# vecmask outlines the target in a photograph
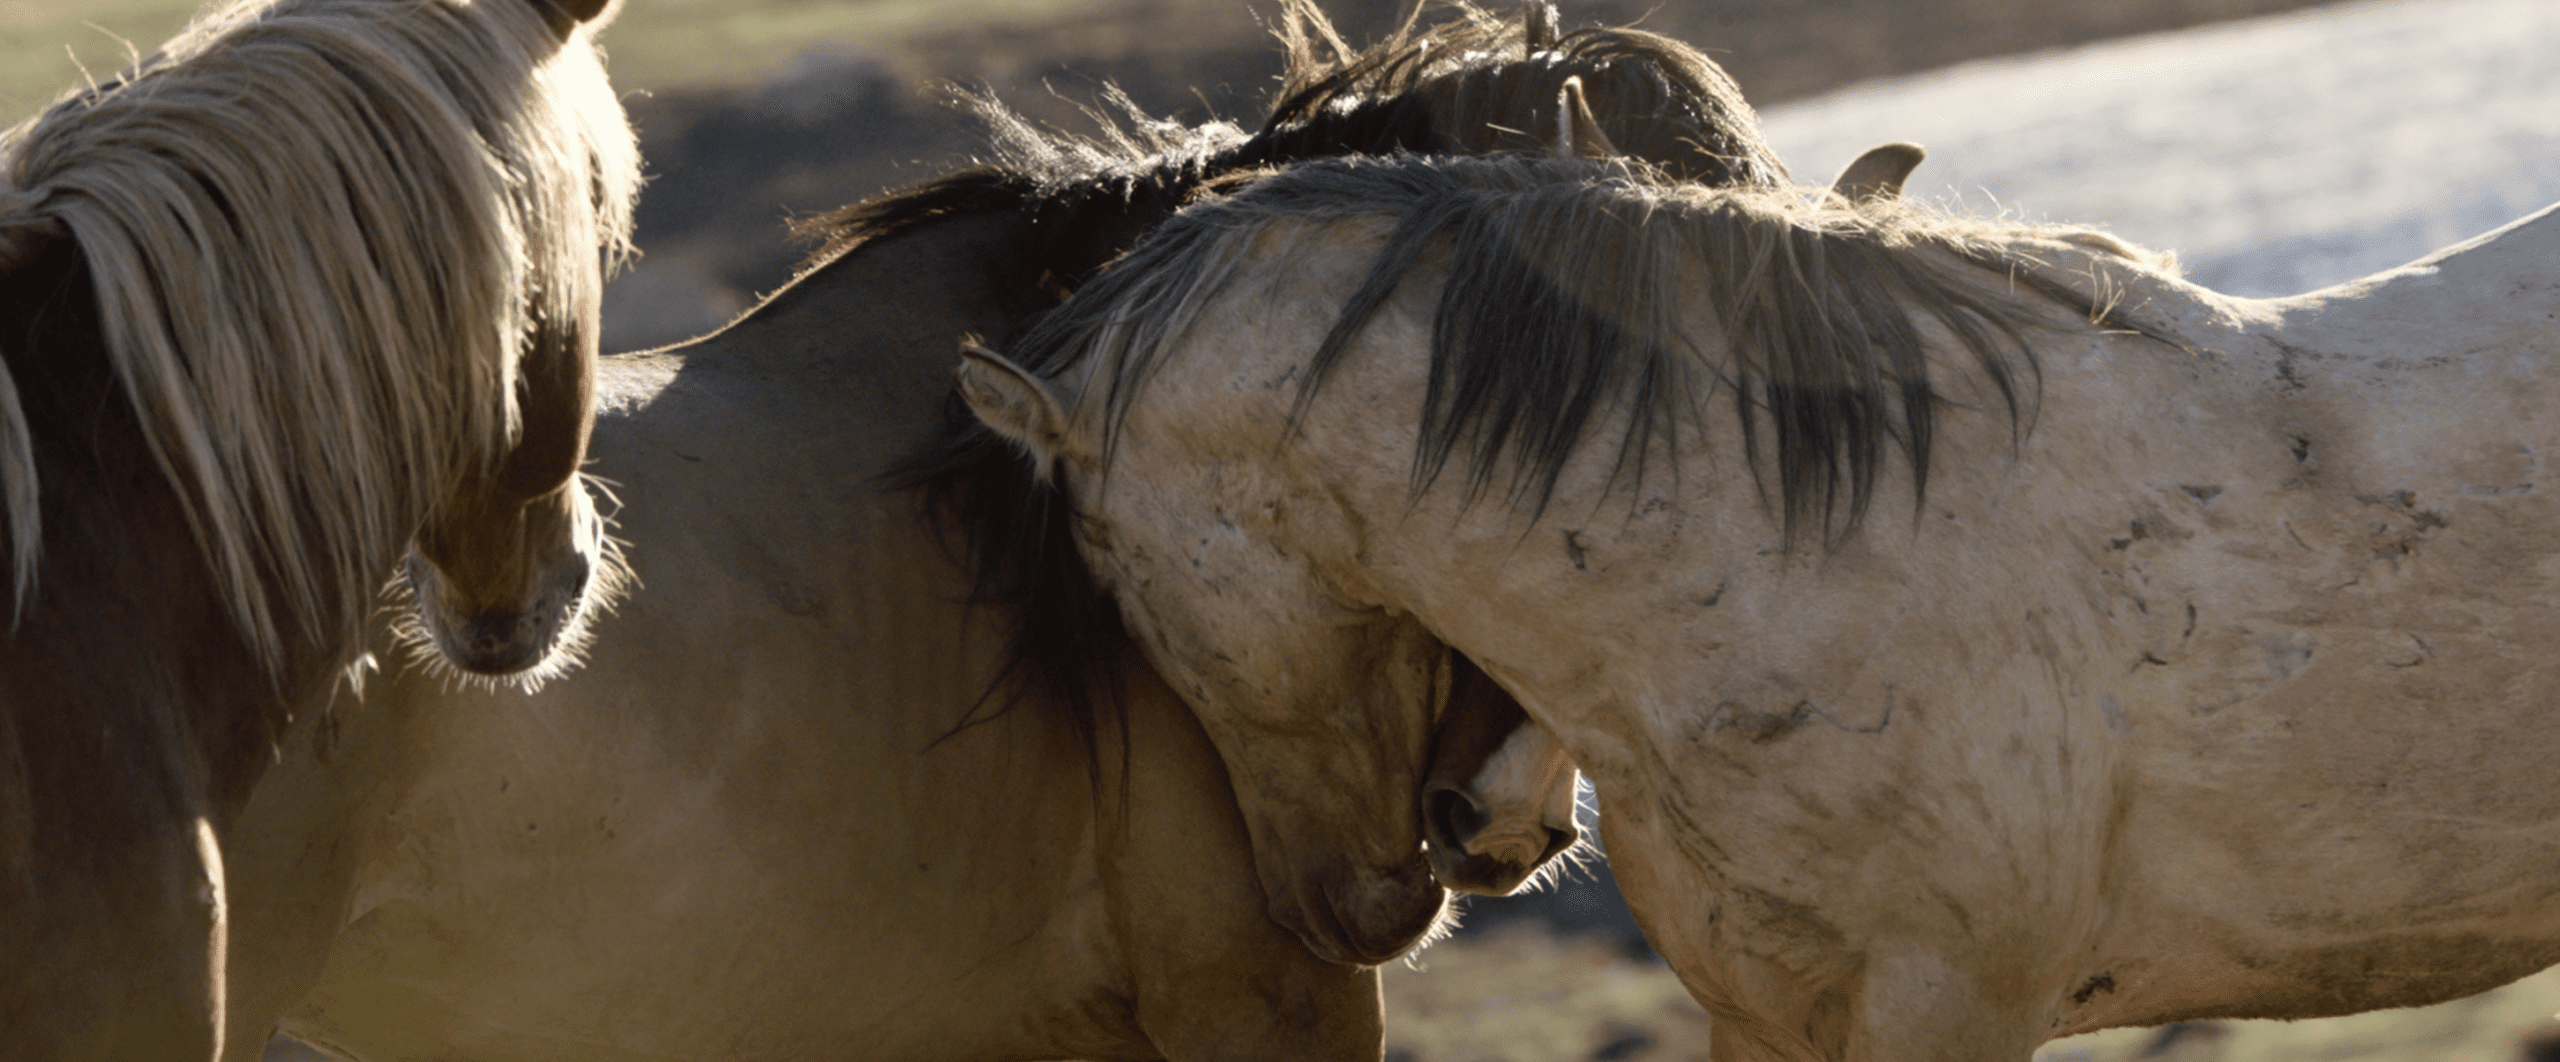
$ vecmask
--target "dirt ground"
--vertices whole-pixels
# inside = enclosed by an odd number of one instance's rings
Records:
[[[1481,936],[1450,941],[1425,952],[1412,968],[1394,965],[1385,970],[1388,1062],[1705,1062],[1707,1018],[1663,966],[1587,938],[1560,936],[1508,925]],[[2549,971],[2490,993],[2432,1007],[2385,1011],[2327,1020],[2186,1023],[2153,1029],[2114,1030],[2055,1041],[2037,1053],[2037,1062],[2560,1062],[2560,971]]]

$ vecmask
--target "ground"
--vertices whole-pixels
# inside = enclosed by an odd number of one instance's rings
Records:
[[[1386,972],[1389,1062],[1634,1062],[1706,1059],[1706,1018],[1663,966],[1587,938],[1558,937],[1521,926],[1435,946],[1412,967],[1389,967]],[[2301,1022],[2218,1022],[2110,1031],[2053,1042],[2037,1054],[2037,1062],[2547,1062],[2560,1058],[2560,971],[2556,969],[2488,994],[2438,1006]]]

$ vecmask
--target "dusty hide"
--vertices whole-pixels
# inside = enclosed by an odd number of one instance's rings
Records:
[[[2209,1016],[2305,1017],[2453,999],[2560,959],[2546,883],[2560,867],[2559,804],[2531,784],[2559,619],[2540,573],[2555,557],[2539,456],[2560,443],[2549,374],[2560,227],[2545,213],[2406,269],[2290,300],[2234,300],[2185,284],[2105,235],[1664,190],[1598,168],[1527,178],[1494,164],[1407,162],[1367,175],[1297,171],[1169,225],[1104,300],[1025,340],[1045,376],[972,368],[1014,401],[978,403],[991,424],[1060,456],[1099,567],[1203,719],[1285,732],[1334,709],[1291,693],[1357,687],[1365,657],[1339,650],[1414,623],[1484,666],[1597,780],[1616,872],[1654,943],[1718,1020],[1718,1051],[1739,1058],[2024,1057],[2045,1038],[2081,1030]],[[1538,209],[1588,210],[1589,225],[1536,221],[1535,232],[1627,241],[1605,275],[1547,242],[1521,241],[1528,266],[1486,266],[1486,251]],[[1534,332],[1552,366],[1526,382],[1469,368],[1475,347]],[[1541,306],[1539,284],[1575,293],[1587,316],[1568,328],[1494,308]],[[1591,281],[1654,267],[1654,299]],[[1530,388],[1594,397],[1582,416]],[[1683,231],[1664,245],[1625,232]]]

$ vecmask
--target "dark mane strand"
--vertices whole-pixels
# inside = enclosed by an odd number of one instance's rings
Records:
[[[1263,131],[1266,137],[1378,100],[1393,99],[1428,112],[1428,134],[1357,153],[1378,155],[1395,149],[1425,154],[1545,153],[1556,136],[1557,98],[1566,80],[1578,77],[1601,128],[1623,155],[1653,164],[1676,178],[1719,186],[1778,186],[1790,182],[1788,171],[1759,133],[1757,117],[1731,79],[1699,50],[1674,39],[1634,29],[1594,27],[1559,33],[1555,8],[1545,3],[1528,4],[1518,19],[1497,19],[1470,5],[1456,5],[1453,21],[1416,34],[1410,22],[1384,42],[1330,65],[1318,57],[1318,42],[1332,43],[1330,33],[1309,33],[1300,23],[1323,24],[1308,0],[1291,0],[1280,31],[1290,59],[1281,97]]]
[[[1294,414],[1300,417],[1354,340],[1427,248],[1440,250],[1451,264],[1437,304],[1413,490],[1426,491],[1462,453],[1464,492],[1471,503],[1503,479],[1505,501],[1536,517],[1596,416],[1631,409],[1610,486],[1637,484],[1655,444],[1674,454],[1681,423],[1701,415],[1701,384],[1731,393],[1747,461],[1789,544],[1810,537],[1832,550],[1862,525],[1889,450],[1900,450],[1913,479],[1915,508],[1925,501],[1937,411],[1953,401],[1933,384],[1913,306],[1949,331],[2021,438],[2032,422],[2040,371],[2024,332],[2055,304],[2104,326],[2175,340],[2130,321],[2110,305],[2044,277],[1960,227],[1917,225],[1896,209],[1804,211],[1791,199],[1741,193],[1705,198],[1623,165],[1563,161],[1505,165],[1410,160],[1379,167],[1323,166],[1275,179],[1309,187],[1265,190],[1275,200],[1326,200],[1324,212],[1349,212],[1360,202],[1401,219],[1370,272],[1318,349]],[[1665,278],[1678,277],[1680,257],[1702,268],[1730,362],[1702,363],[1696,338],[1681,333]],[[1952,277],[1909,248],[1924,245],[1987,271],[1980,277]]]
[[[1545,150],[1564,80],[1579,76],[1597,119],[1618,147],[1681,180],[1776,185],[1786,172],[1758,134],[1756,118],[1727,77],[1697,50],[1655,34],[1605,28],[1558,33],[1554,9],[1541,2],[1506,20],[1462,4],[1445,24],[1417,30],[1413,20],[1381,42],[1351,55],[1311,0],[1286,0],[1278,29],[1288,64],[1279,101],[1252,135],[1220,122],[1193,128],[1148,117],[1115,91],[1095,113],[1097,132],[1082,136],[1037,128],[986,94],[962,94],[958,102],[989,127],[991,162],[816,218],[801,229],[826,241],[820,262],[870,241],[962,216],[1012,215],[1023,220],[1022,274],[1053,302],[1068,298],[1203,191],[1295,161],[1336,156]],[[1074,546],[1070,504],[1015,448],[979,425],[955,393],[922,443],[884,475],[886,485],[916,493],[951,548],[974,569],[974,601],[1014,617],[1003,672],[961,726],[1002,715],[1034,688],[1063,701],[1091,749],[1104,712],[1117,717],[1117,662],[1127,643],[1115,605],[1100,594]],[[995,334],[983,339],[1008,347],[1018,335]]]
[[[1937,412],[1960,401],[1945,386],[1976,380],[2020,436],[2032,425],[2040,372],[2027,336],[2064,313],[2175,344],[2176,337],[2123,315],[2100,286],[2093,294],[2060,282],[2014,246],[2016,238],[2074,241],[2101,254],[2132,253],[2105,237],[1936,217],[1889,204],[1817,205],[1793,190],[1707,189],[1613,160],[1411,157],[1313,161],[1189,209],[1027,333],[1013,354],[1020,365],[1051,377],[1100,357],[1086,400],[1102,402],[1106,463],[1120,424],[1197,313],[1234,278],[1234,248],[1273,225],[1390,217],[1397,221],[1312,359],[1292,416],[1302,416],[1365,327],[1425,256],[1449,263],[1437,297],[1413,481],[1418,496],[1458,463],[1469,504],[1499,489],[1511,506],[1535,517],[1551,500],[1566,462],[1592,439],[1595,423],[1626,414],[1610,488],[1640,486],[1650,451],[1703,420],[1715,388],[1730,392],[1751,470],[1790,544],[1807,538],[1834,549],[1861,525],[1891,451],[1899,450],[1924,500]],[[1963,362],[1931,368],[1923,341],[1924,315],[1943,327]],[[1679,325],[1703,296],[1724,334],[1692,337]]]

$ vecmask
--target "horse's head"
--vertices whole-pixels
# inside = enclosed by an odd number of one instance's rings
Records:
[[[622,247],[637,167],[629,131],[585,34],[606,5],[590,0],[251,0],[214,7],[135,68],[71,94],[0,139],[0,484],[13,572],[11,622],[0,642],[0,882],[13,901],[0,906],[0,1014],[59,1018],[10,1024],[11,1057],[223,1057],[227,909],[221,846],[262,773],[335,698],[361,658],[383,580],[419,528],[562,467],[559,423],[585,424],[580,366],[590,357],[600,248]]]
[[[539,682],[573,665],[590,621],[610,604],[624,581],[619,551],[579,474],[592,421],[600,270],[586,270],[575,287],[581,294],[568,320],[543,323],[519,362],[520,437],[495,468],[482,471],[458,493],[450,509],[420,529],[401,573],[416,610],[400,627],[425,664],[447,663],[467,674]]]
[[[1346,963],[1381,963],[1424,939],[1446,904],[1442,887],[1505,896],[1578,839],[1571,820],[1576,773],[1551,740],[1542,740],[1514,701],[1410,618],[1351,586],[1329,585],[1304,554],[1273,547],[1240,528],[1269,528],[1321,507],[1289,503],[1278,484],[1224,473],[1247,465],[1243,454],[1213,455],[1206,464],[1145,465],[1170,475],[1113,479],[1099,474],[1111,445],[1089,415],[1080,421],[1054,387],[989,351],[971,344],[959,380],[961,396],[983,421],[1031,452],[1045,475],[1063,479],[1069,496],[1109,503],[1118,512],[1080,524],[1079,547],[1156,665],[1191,699],[1225,758],[1248,822],[1272,915],[1322,957]],[[1579,76],[1567,76],[1540,109],[1553,120],[1548,150],[1560,157],[1615,154],[1611,140],[1591,114]],[[1422,854],[1424,771],[1436,765],[1432,856]],[[1250,654],[1221,651],[1204,639],[1249,632]],[[1541,777],[1514,777],[1515,761],[1525,756],[1546,770]],[[1327,672],[1285,665],[1307,658],[1343,664]],[[1167,558],[1189,558],[1166,579],[1152,569]],[[1449,732],[1434,751],[1434,726]]]
[[[1322,958],[1369,965],[1389,960],[1422,939],[1442,910],[1445,894],[1432,878],[1414,805],[1429,752],[1433,722],[1450,686],[1445,650],[1420,624],[1309,566],[1310,552],[1273,549],[1273,539],[1308,534],[1340,539],[1357,531],[1337,523],[1299,527],[1302,515],[1322,514],[1248,461],[1226,462],[1189,446],[1181,460],[1136,460],[1110,471],[1094,413],[1075,398],[1092,384],[1040,380],[990,351],[971,347],[960,373],[960,394],[987,423],[1024,446],[1077,506],[1080,549],[1158,671],[1189,702],[1224,760],[1245,820],[1271,915]],[[1326,661],[1327,669],[1291,666],[1307,660]],[[1141,416],[1128,431],[1141,434],[1149,421]]]
[[[626,582],[618,551],[579,476],[592,423],[601,295],[608,263],[594,252],[601,245],[609,258],[626,247],[635,152],[619,122],[593,124],[579,142],[547,145],[516,198],[530,266],[518,279],[517,303],[526,326],[516,358],[516,435],[503,456],[472,471],[440,512],[419,529],[401,573],[416,610],[400,627],[428,665],[444,663],[469,674],[537,682],[572,667],[588,625]],[[547,80],[593,106],[604,84],[586,37],[611,16],[612,0],[534,0],[534,7],[564,44]]]
[[[1091,253],[1042,258],[1044,273],[1078,288],[1208,181],[1312,157],[1352,154],[1453,154],[1542,149],[1562,154],[1636,156],[1680,179],[1767,185],[1785,176],[1738,91],[1702,52],[1630,29],[1560,32],[1551,6],[1529,3],[1515,22],[1465,8],[1453,23],[1418,31],[1413,27],[1354,55],[1306,1],[1284,4],[1280,29],[1291,55],[1281,99],[1258,134],[1160,157],[1135,168],[1158,176],[1135,195],[1117,179],[1058,172],[1059,160],[1088,159],[1147,139],[1114,136],[1111,144],[1045,143],[1000,109],[989,114],[1007,143],[1022,139],[1014,171],[933,185],[907,199],[935,209],[903,213],[924,218],[985,199],[991,187],[1101,185],[1108,217],[1040,226]],[[1445,649],[1400,614],[1315,596],[1301,616],[1325,628],[1308,643],[1348,646],[1377,671],[1340,685],[1308,679],[1292,694],[1332,704],[1341,729],[1295,748],[1222,705],[1201,708],[1235,772],[1275,914],[1326,956],[1371,962],[1416,939],[1439,898],[1420,868],[1420,786],[1435,725],[1461,725],[1474,711],[1464,697],[1442,709]],[[1016,607],[1015,675],[1068,691],[1087,689],[1094,632],[1119,625],[1095,614],[1088,565],[1119,588],[1118,605],[1160,662],[1183,656],[1164,634],[1178,623],[1151,623],[1148,582],[1102,554],[1117,538],[1084,542],[1091,564],[1065,547],[1070,530],[1052,499],[1022,500],[1019,456],[961,410],[903,468],[908,483],[924,487],[941,513],[967,532],[983,598]],[[1531,869],[1497,860],[1454,863],[1447,884],[1470,891],[1505,891]],[[1522,800],[1521,807],[1477,805],[1489,820],[1539,822],[1558,801],[1506,789],[1479,791],[1484,801]],[[848,214],[836,231],[871,238],[897,230],[899,212],[865,208]],[[1177,687],[1198,698],[1228,666],[1213,660],[1194,670],[1167,664]],[[1502,746],[1508,724],[1489,724],[1472,754]],[[1496,844],[1500,831],[1466,842],[1444,835],[1441,848]],[[1025,358],[1041,376],[1062,376],[1061,363]],[[1548,783],[1570,796],[1573,772],[1563,769]],[[1298,787],[1290,772],[1327,784]],[[1181,490],[1160,496],[1179,507]],[[1469,688],[1502,696],[1486,682]],[[1019,329],[990,330],[1001,341]]]

